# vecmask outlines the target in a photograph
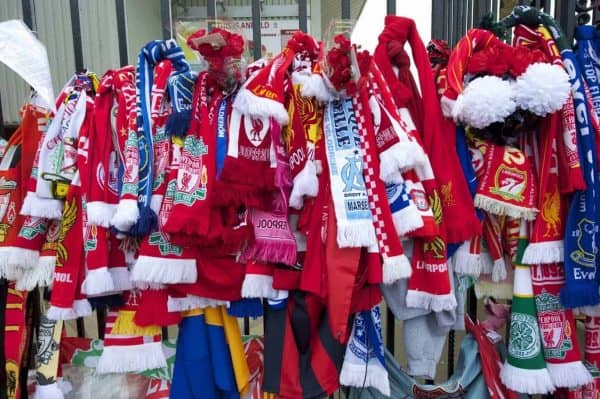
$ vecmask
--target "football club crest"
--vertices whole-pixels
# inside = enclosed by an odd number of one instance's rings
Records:
[[[526,172],[501,164],[497,169],[494,176],[494,185],[490,190],[490,192],[508,200],[522,201],[527,182]]]

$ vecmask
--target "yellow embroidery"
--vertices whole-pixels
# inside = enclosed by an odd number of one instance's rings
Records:
[[[543,237],[549,237],[558,235],[558,230],[560,219],[559,211],[560,207],[560,195],[557,189],[552,193],[544,193],[544,201],[542,206],[541,215],[543,219],[546,223],[546,230]]]
[[[62,221],[60,228],[58,242],[56,248],[56,266],[62,267],[68,259],[68,254],[64,244],[65,239],[66,235],[73,226],[75,222],[77,213],[77,206],[75,202],[75,198],[70,201],[65,202]]]

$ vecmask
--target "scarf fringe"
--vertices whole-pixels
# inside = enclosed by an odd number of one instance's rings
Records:
[[[487,281],[480,280],[475,283],[474,289],[477,299],[481,299],[487,296],[490,296],[496,299],[511,300],[513,295],[512,284],[502,283],[495,283]]]
[[[294,242],[284,241],[286,242],[278,241],[263,244],[256,242],[246,248],[240,258],[241,262],[246,262],[253,260],[269,263],[282,263],[289,266],[294,265],[296,261],[297,249],[295,241]]]
[[[8,247],[0,247],[0,278],[3,278],[9,281],[15,281],[22,277],[23,273],[23,269],[16,267],[12,267],[8,265],[8,261],[7,257]]]
[[[262,97],[257,96],[249,90],[245,88],[239,90],[233,105],[235,108],[245,115],[249,115],[255,117],[260,117],[265,118],[272,117],[282,126],[289,124],[289,116],[287,111],[283,105],[277,101]]]
[[[172,137],[183,137],[187,134],[189,127],[191,119],[191,111],[183,111],[181,112],[172,112],[166,124],[165,128],[165,132],[167,136]]]
[[[136,288],[142,290],[161,290],[166,288],[167,287],[163,284],[157,283],[152,283],[132,280],[132,286]]]
[[[195,309],[212,308],[220,306],[229,306],[229,302],[221,300],[204,297],[193,295],[188,294],[184,297],[175,297],[169,296],[167,304],[168,312],[177,312],[193,310]]]
[[[479,254],[470,253],[469,249],[470,245],[470,242],[464,242],[455,253],[452,258],[455,273],[463,275],[471,276],[477,278],[481,274],[482,266],[481,262],[481,258]]]
[[[409,206],[398,211],[392,213],[392,217],[396,231],[400,236],[404,236],[416,231],[424,226],[424,222],[422,218],[415,205],[411,202]]]
[[[559,241],[529,243],[523,254],[522,263],[527,265],[556,263],[564,261],[564,240]]]
[[[50,384],[44,385],[37,385],[32,399],[64,399],[64,395],[56,382]]]
[[[40,258],[39,251],[25,248],[17,247],[6,247],[6,265],[9,267],[18,267],[22,269],[31,269],[37,267]]]
[[[600,305],[597,305],[593,306],[584,306],[573,310],[576,315],[576,311],[578,311],[583,314],[587,316],[594,317],[600,317]]]
[[[589,306],[598,305],[600,302],[600,297],[597,288],[593,290],[583,290],[578,286],[569,285],[565,285],[560,292],[560,298],[561,302],[565,308],[571,308]]]
[[[308,160],[305,166],[296,176],[293,182],[293,187],[289,199],[289,207],[300,210],[302,208],[304,201],[304,196],[311,197],[317,197],[319,187],[316,167],[313,161]]]
[[[513,205],[484,196],[480,194],[476,194],[474,201],[475,206],[492,214],[501,216],[505,215],[514,218],[523,218],[529,221],[535,220],[538,210]]]
[[[496,283],[500,282],[506,279],[507,275],[505,260],[502,258],[500,259],[494,260],[492,270],[492,281]]]
[[[107,267],[101,267],[93,270],[89,270],[81,286],[81,292],[88,296],[98,296],[107,293],[116,291],[112,277]]]
[[[85,299],[80,299],[74,301],[72,306],[68,308],[51,305],[47,312],[46,317],[51,320],[72,320],[76,319],[80,317],[85,317],[91,315],[92,311],[90,303]]]
[[[156,369],[166,368],[167,365],[163,351],[161,342],[152,342],[139,345],[119,346],[105,346],[96,366],[96,372],[100,374],[113,373],[141,372]]]
[[[406,303],[407,307],[430,310],[434,312],[449,311],[456,309],[457,305],[456,298],[453,293],[438,295],[426,292],[408,289],[406,296]]]
[[[110,225],[114,226],[118,230],[124,232],[129,230],[136,222],[140,216],[137,200],[133,199],[121,199],[119,203],[113,216],[110,221]]]
[[[140,255],[137,260],[131,272],[131,279],[136,282],[159,283],[164,284],[195,283],[197,279],[196,259],[179,259],[156,257]]]
[[[136,237],[143,237],[149,234],[152,230],[156,229],[158,221],[157,215],[151,207],[142,206],[139,210],[139,217],[136,222],[129,230],[130,234]]]
[[[340,248],[346,248],[369,247],[376,244],[377,241],[372,220],[367,220],[360,222],[347,223],[343,220],[338,220],[337,233],[337,243]]]
[[[481,274],[488,275],[492,274],[494,261],[488,251],[482,251],[480,255],[481,267]]]
[[[546,394],[554,392],[555,388],[550,378],[547,368],[531,370],[518,368],[506,362],[502,367],[500,373],[500,377],[505,386],[510,389],[517,392],[526,393],[531,395],[536,394]]]
[[[90,225],[95,225],[107,228],[111,225],[110,224],[111,220],[115,214],[117,209],[117,204],[111,204],[101,201],[94,201],[86,203],[86,207],[87,223]]]
[[[117,317],[114,322],[111,332],[112,335],[124,335],[147,336],[152,336],[161,334],[161,327],[156,325],[144,326],[137,325],[134,320],[136,311],[130,311],[120,310]]]
[[[339,380],[341,385],[351,387],[361,388],[361,387],[377,389],[380,393],[387,397],[391,395],[389,377],[386,369],[382,366],[372,364],[366,365],[350,364],[344,361]]]
[[[257,298],[253,299],[246,299],[239,301],[234,302],[227,305],[227,313],[231,316],[239,318],[247,317],[251,317],[254,319],[264,316],[264,310],[263,301]]]
[[[424,151],[418,144],[411,142],[398,142],[379,154],[380,164],[380,179],[387,183],[401,183],[403,180],[401,173],[416,166],[424,164],[426,160]]]
[[[215,205],[226,206],[238,206],[243,204],[248,208],[269,209],[270,205],[266,206],[265,196],[256,187],[250,186],[233,185],[226,183],[217,181],[213,193],[213,200]],[[173,218],[173,214],[171,214],[170,219]]]
[[[242,298],[268,298],[275,297],[277,293],[273,288],[273,277],[269,275],[251,274],[250,273],[245,275],[241,290],[241,294]]]
[[[37,286],[42,287],[48,287],[52,285],[55,263],[55,256],[40,256],[38,266],[30,269],[24,270],[22,275],[16,280],[16,290],[31,291]]]
[[[581,361],[574,361],[576,362],[562,363],[546,363],[548,372],[555,387],[565,387],[565,388],[581,386],[592,382],[592,376],[589,371]]]
[[[62,220],[63,203],[61,200],[39,197],[33,192],[27,192],[20,213],[22,215],[46,218],[57,220]]]
[[[154,213],[158,215],[162,206],[163,198],[164,200],[164,195],[160,194],[153,194],[151,197],[150,204],[150,208]]]
[[[383,265],[383,284],[392,284],[399,280],[403,279],[407,279],[411,276],[412,272],[410,261],[406,256],[407,255],[401,254],[403,255],[398,255],[384,258]]]
[[[298,83],[302,84],[300,91],[301,97],[310,98],[316,98],[319,102],[324,103],[333,100],[333,96],[325,83],[323,77],[319,74],[312,74],[308,76],[302,75],[302,77],[298,79]],[[300,75],[292,73],[292,79],[294,79],[295,75]]]
[[[111,276],[114,286],[114,291],[124,291],[131,290],[133,287],[130,277],[130,273],[127,267],[110,267],[108,270]]]

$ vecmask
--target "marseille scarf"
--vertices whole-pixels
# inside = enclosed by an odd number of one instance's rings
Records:
[[[347,346],[342,367],[340,374],[340,384],[344,386],[349,386],[358,388],[365,387],[373,387],[386,396],[390,396],[390,384],[387,371],[385,366],[384,349],[381,328],[381,312],[380,305],[377,305],[370,310],[357,313],[354,320],[351,336]]]
[[[557,387],[572,387],[586,384],[591,382],[591,375],[581,361],[581,357],[576,332],[576,327],[572,311],[564,308],[560,302],[559,295],[560,290],[564,284],[564,268],[558,262],[553,264],[537,265],[531,267],[533,288],[538,322],[541,333],[541,339],[545,361],[553,384]]]
[[[339,247],[367,247],[375,244],[375,233],[363,174],[364,166],[361,155],[361,140],[354,107],[351,98],[341,100],[333,100],[327,103],[324,116],[324,131],[328,166],[330,177],[330,185],[331,195],[333,199],[337,224],[337,239]]]
[[[153,132],[151,114],[152,91],[154,74],[154,69],[161,61],[166,59],[170,60],[175,70],[182,73],[189,71],[189,65],[185,59],[182,49],[178,46],[176,41],[171,39],[166,41],[157,40],[150,42],[143,47],[138,57],[138,61],[136,77],[136,103],[138,147],[140,159],[138,197],[138,204],[140,215],[137,223],[130,230],[134,235],[141,236],[148,234],[156,224],[156,215],[150,206],[154,176],[153,149],[152,136]]]

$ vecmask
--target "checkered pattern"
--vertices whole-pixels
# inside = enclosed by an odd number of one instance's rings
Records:
[[[354,97],[353,102],[354,109],[361,140],[361,153],[363,161],[363,173],[369,204],[371,210],[375,232],[381,254],[384,259],[392,255],[389,242],[389,236],[385,228],[385,223],[383,215],[384,210],[388,212],[391,220],[391,215],[386,196],[379,194],[378,184],[383,185],[379,178],[379,168],[377,156],[373,155],[377,148],[370,142],[374,140],[374,136],[369,140],[369,131],[373,131],[367,127],[365,117],[366,113],[363,106],[363,102],[360,98]],[[362,96],[366,96],[363,91]]]

